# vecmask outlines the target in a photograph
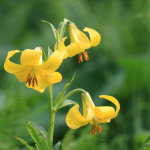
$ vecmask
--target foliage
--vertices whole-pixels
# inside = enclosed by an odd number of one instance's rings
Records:
[[[128,1],[118,0],[111,1],[97,0],[90,1],[90,0],[79,1],[75,0],[52,1],[48,0],[14,1],[7,1],[1,0],[0,3],[0,49],[0,79],[0,149],[5,150],[20,150],[25,147],[17,141],[13,139],[16,136],[26,140],[30,145],[34,145],[26,130],[27,121],[31,120],[34,123],[42,125],[47,130],[48,126],[47,96],[41,96],[36,92],[32,90],[27,90],[23,84],[19,85],[18,81],[13,77],[5,72],[3,68],[3,64],[8,51],[15,49],[23,50],[26,48],[34,48],[38,46],[45,48],[46,50],[49,45],[52,50],[55,42],[51,28],[39,20],[46,20],[54,23],[54,27],[65,17],[75,22],[79,29],[82,29],[86,26],[95,29],[101,34],[102,38],[100,45],[89,50],[89,61],[78,64],[77,57],[65,60],[59,70],[65,78],[59,85],[54,85],[54,96],[56,99],[56,94],[63,89],[64,84],[68,82],[76,71],[76,77],[73,83],[67,90],[69,90],[80,87],[89,92],[97,106],[107,104],[99,100],[98,96],[102,94],[112,95],[118,99],[121,105],[121,110],[117,118],[108,125],[102,126],[104,132],[95,136],[91,136],[91,127],[90,125],[77,130],[69,130],[65,136],[67,128],[65,121],[65,117],[70,107],[66,107],[56,113],[56,127],[54,139],[55,143],[64,137],[62,144],[62,150],[69,150],[74,147],[74,149],[88,149],[88,146],[97,149],[114,149],[123,150],[130,149],[135,150],[139,149],[150,134],[149,123],[150,125],[150,97],[149,93],[150,89],[150,70],[149,47],[150,31],[149,26],[150,20],[149,15],[149,5],[148,0],[144,1],[140,0],[132,0]],[[77,96],[72,96],[73,100],[80,104],[82,103],[78,94]],[[9,84],[13,79],[18,83],[14,85]],[[83,142],[88,144],[83,146]],[[69,41],[66,40],[67,45]],[[9,88],[9,91],[5,90]]]

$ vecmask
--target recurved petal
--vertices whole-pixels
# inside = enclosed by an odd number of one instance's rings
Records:
[[[39,48],[39,50],[36,49],[36,50],[27,49],[22,52],[20,60],[22,65],[26,65],[37,66],[41,64],[41,60],[40,62],[42,56],[42,52]]]
[[[26,69],[22,71],[18,72],[15,73],[16,78],[20,81],[18,82],[22,82],[26,81],[28,76],[32,69],[32,66],[26,66]]]
[[[43,88],[44,89],[49,86],[56,83],[60,82],[62,79],[62,75],[58,72],[54,72],[50,74],[46,74],[43,72],[44,73],[40,73],[40,88]]]
[[[63,60],[63,54],[57,50],[55,50],[46,62],[41,65],[39,65],[39,67],[49,73],[51,73],[58,69],[58,68],[61,64]]]
[[[66,119],[66,124],[67,124],[69,128],[74,129],[76,129],[80,127],[81,126],[76,126],[70,122],[70,120],[67,114]]]
[[[10,58],[15,54],[21,52],[18,50],[16,50],[8,52],[8,54],[5,61],[4,65],[4,69],[8,72],[16,75],[17,78],[17,74],[22,74],[20,73],[26,74],[27,70],[28,70],[28,66],[27,66],[16,64],[10,61],[9,58]],[[20,81],[20,78],[17,79],[21,82],[23,81],[21,81],[22,79]]]
[[[88,92],[83,93],[81,94],[83,107],[83,117],[84,117],[89,120],[92,120],[93,118],[94,110],[95,106]]]
[[[114,108],[109,106],[104,106],[100,107],[95,107],[94,112],[94,116],[98,124],[99,123],[103,123],[101,122],[105,123],[105,121],[109,120],[113,118],[114,118],[115,112]]]
[[[72,23],[68,26],[70,38],[71,39],[71,43],[74,43],[79,44],[77,45],[83,49],[87,49],[90,48],[90,41],[86,35],[81,31],[78,29],[74,23]]]
[[[70,109],[66,117],[66,122],[69,127],[73,129],[76,129],[89,123],[90,120],[87,119],[82,116],[78,109],[79,109],[79,105],[76,105]]]
[[[100,43],[101,37],[99,33],[93,29],[89,28],[86,27],[86,29],[85,27],[83,31],[85,31],[89,33],[91,42],[90,47],[95,46],[96,46]]]
[[[80,53],[86,51],[84,49],[79,46],[75,43],[73,43],[71,44],[66,47],[67,54],[70,56],[68,57],[72,57]]]
[[[120,109],[120,105],[117,99],[111,96],[106,95],[102,95],[98,97],[103,98],[104,98],[110,101],[116,105],[116,110],[115,114],[113,118],[115,118],[117,116]]]
[[[61,42],[60,45],[59,50],[63,55],[64,60],[65,59],[69,57],[65,46],[64,44],[65,40],[67,37],[64,37]],[[57,50],[57,42],[54,47],[54,50]]]

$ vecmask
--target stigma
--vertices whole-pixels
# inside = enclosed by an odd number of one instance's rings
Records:
[[[35,83],[38,87],[38,81],[35,75],[31,77],[30,74],[29,74],[26,80],[26,85],[28,82],[29,87],[31,85],[33,88],[35,85]]]

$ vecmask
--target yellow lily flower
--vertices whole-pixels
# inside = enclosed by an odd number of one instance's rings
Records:
[[[72,23],[68,25],[69,35],[70,35],[71,43],[70,45],[66,47],[69,57],[72,57],[78,54],[79,54],[79,63],[83,61],[82,58],[82,54],[81,54],[82,52],[86,61],[89,60],[87,52],[85,52],[85,49],[88,49],[92,47],[92,46],[96,46],[100,43],[101,37],[99,33],[93,29],[85,27],[83,30],[83,31],[88,32],[90,36],[90,41],[88,38],[83,32],[78,29],[74,23]]]
[[[61,64],[63,60],[63,56],[61,52],[57,51],[53,52],[52,54],[47,61],[42,64],[42,52],[39,46],[33,50],[29,49],[27,49],[22,52],[20,60],[21,64],[16,64],[10,61],[9,59],[15,54],[21,52],[18,50],[9,51],[4,64],[4,69],[8,72],[14,74],[19,81],[20,82],[24,82],[25,80],[25,83],[28,88],[32,88],[42,93],[43,93],[46,88],[47,87],[51,85],[61,81],[62,79],[62,75],[58,72],[54,72]]]
[[[69,33],[71,41],[71,44],[67,46],[64,45],[65,39],[68,37],[63,38],[61,42],[60,41],[60,46],[58,50],[63,53],[64,57],[64,59],[69,58],[67,57],[72,57],[78,54],[79,54],[79,63],[83,61],[82,57],[82,53],[81,55],[82,52],[86,61],[89,60],[87,52],[85,52],[85,49],[88,49],[93,46],[97,46],[100,43],[101,37],[99,33],[93,29],[91,29],[86,27],[83,31],[84,31],[88,32],[90,36],[90,41],[88,38],[85,34],[78,29],[74,23],[72,23],[68,25]],[[57,50],[57,42],[54,47],[54,50]]]
[[[116,105],[116,112],[114,108],[109,106],[105,106],[95,107],[95,106],[88,92],[84,93],[82,93],[81,98],[82,96],[83,112],[83,116],[79,111],[79,105],[76,105],[70,109],[66,117],[66,122],[68,126],[72,129],[76,129],[89,123],[89,121],[92,125],[92,135],[94,134],[96,135],[95,127],[96,127],[98,132],[99,134],[102,130],[99,124],[102,123],[108,123],[114,118],[117,116],[120,109],[120,105],[118,101],[113,97],[112,96],[104,95],[99,96],[100,98],[104,98],[110,101]]]

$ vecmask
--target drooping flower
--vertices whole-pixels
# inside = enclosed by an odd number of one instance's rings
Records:
[[[89,60],[88,53],[84,51],[86,50],[84,49],[88,49],[93,46],[97,46],[100,43],[101,37],[99,33],[93,29],[87,28],[87,27],[82,31],[88,32],[90,36],[90,41],[88,38],[83,32],[78,29],[74,23],[70,23],[68,26],[69,33],[71,42],[70,45],[66,46],[64,44],[66,37],[61,41],[60,46],[58,50],[62,52],[64,55],[64,59],[69,58],[67,57],[72,57],[78,54],[79,54],[79,63],[83,61],[82,56],[82,52],[84,56],[84,57],[86,61]],[[57,50],[57,42],[54,47],[54,50]]]
[[[25,80],[25,83],[28,88],[32,88],[42,93],[43,93],[46,88],[47,87],[51,85],[61,81],[62,79],[62,75],[58,72],[53,72],[58,69],[58,68],[61,64],[63,60],[63,55],[61,52],[57,51],[53,52],[52,54],[47,61],[42,64],[42,52],[40,48],[38,47],[33,50],[29,49],[24,50],[21,55],[20,60],[21,64],[16,64],[10,61],[9,59],[15,54],[21,52],[18,50],[9,51],[4,64],[4,69],[8,72],[14,74],[19,81],[20,82],[24,82]]]
[[[95,126],[99,134],[102,130],[99,124],[102,123],[108,123],[114,118],[117,116],[120,109],[120,105],[118,101],[113,97],[112,96],[104,95],[99,96],[100,98],[104,98],[110,101],[116,105],[116,112],[114,108],[109,106],[105,106],[95,107],[95,106],[88,92],[85,93],[82,93],[81,98],[82,96],[83,112],[83,116],[79,111],[79,105],[76,105],[70,109],[66,117],[66,122],[69,127],[73,129],[76,129],[89,123],[89,121],[92,125],[92,135],[95,134],[96,134],[95,128]]]
[[[69,56],[72,57],[78,54],[79,54],[79,63],[83,61],[82,58],[82,54],[80,53],[83,53],[85,60],[89,60],[87,52],[85,52],[85,49],[88,49],[92,47],[92,46],[96,46],[100,43],[101,37],[99,33],[93,29],[89,28],[87,28],[87,27],[83,29],[83,31],[88,32],[90,36],[90,41],[88,38],[83,32],[78,29],[74,23],[72,23],[68,25],[68,29],[71,41],[71,44],[66,47],[67,51]]]

